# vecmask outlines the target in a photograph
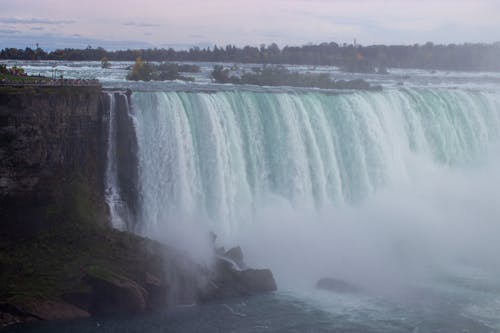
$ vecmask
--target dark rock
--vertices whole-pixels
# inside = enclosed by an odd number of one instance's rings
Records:
[[[233,261],[241,268],[245,268],[246,265],[244,264],[243,253],[241,247],[237,246],[230,249],[226,252],[222,256]]]
[[[72,304],[81,309],[88,312],[90,311],[93,299],[93,296],[91,290],[87,291],[78,291],[65,293],[62,297],[62,299],[68,303]]]
[[[325,290],[333,292],[344,293],[359,293],[363,290],[357,286],[342,280],[331,278],[321,278],[316,284],[316,288]]]
[[[55,215],[63,210],[60,203],[65,196],[64,191],[77,175],[84,179],[89,189],[88,196],[95,205],[91,213],[92,217],[102,216],[101,220],[105,221],[106,207],[104,201],[104,177],[106,147],[105,143],[106,129],[103,123],[103,112],[106,106],[99,87],[5,87],[0,87],[0,115],[2,119],[0,129],[0,215],[9,217],[1,220],[1,233],[10,237],[22,237],[38,231],[59,218]]]
[[[254,294],[275,291],[277,288],[275,280],[271,270],[267,269],[247,269],[240,272],[239,273],[242,285],[245,286],[247,293]]]
[[[16,304],[5,303],[0,305],[0,327],[2,327],[22,322],[44,320],[58,320],[69,319],[86,318],[90,316],[89,313],[73,305],[61,300],[31,300]]]
[[[275,291],[277,288],[272,272],[268,269],[253,269],[237,270],[231,262],[222,258],[217,260],[214,276],[210,281],[208,286],[201,295],[200,298],[203,301],[219,300],[234,297],[244,297],[267,292]]]
[[[96,315],[131,314],[137,313],[141,313],[146,310],[147,302],[147,291],[141,286],[134,281],[127,278],[106,270],[99,267],[92,267],[85,279],[92,288],[92,301],[90,307],[91,314]]]
[[[133,121],[131,114],[129,97],[126,94],[114,93],[114,97],[116,103],[115,107],[116,127],[115,138],[112,138],[116,144],[116,159],[118,182],[117,186],[121,197],[125,204],[130,216],[126,216],[127,220],[127,230],[133,230],[137,214],[138,196],[139,191],[138,180],[138,144]]]
[[[144,286],[148,296],[147,299],[147,309],[149,310],[158,309],[162,307],[166,306],[166,299],[168,292],[168,288],[164,280],[148,272],[145,272]]]
[[[0,328],[15,324],[24,322],[42,320],[40,318],[28,313],[17,306],[9,303],[2,303],[0,306]]]
[[[73,305],[68,303],[61,300],[34,300],[29,302],[24,305],[23,310],[33,316],[45,320],[68,319],[82,318],[86,318],[90,316],[89,313]]]

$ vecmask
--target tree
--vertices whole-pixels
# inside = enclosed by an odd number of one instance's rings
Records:
[[[131,72],[127,75],[127,80],[132,80],[139,81],[137,80],[149,81],[151,80],[151,76],[152,70],[151,66],[147,63],[143,62],[141,58],[139,57],[138,57],[133,67]]]
[[[101,60],[101,67],[104,69],[110,68],[111,66],[111,64],[109,62],[107,57],[103,57]]]

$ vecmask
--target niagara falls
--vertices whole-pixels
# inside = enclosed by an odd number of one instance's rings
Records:
[[[29,0],[18,4],[2,4],[6,12],[0,14],[0,202],[0,332],[146,332],[346,332],[367,333],[500,332],[500,64],[499,5],[494,1],[420,3],[416,1],[380,3],[311,0],[184,2],[147,0],[142,4],[88,1],[93,6],[103,6],[100,14],[81,4]]]

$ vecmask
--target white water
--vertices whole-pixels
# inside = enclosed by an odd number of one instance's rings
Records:
[[[120,187],[118,179],[117,142],[117,113],[119,112],[117,104],[116,98],[122,98],[125,102],[127,106],[125,112],[129,112],[128,101],[127,96],[123,93],[116,93],[108,93],[108,97],[110,102],[108,117],[108,125],[107,158],[105,177],[105,199],[109,209],[111,225],[115,228],[121,230],[127,230],[128,222],[131,218],[127,203],[122,198],[120,194]]]
[[[436,313],[440,310],[431,297],[420,296],[420,288],[440,302],[455,302],[454,311],[461,311],[460,318],[476,318],[490,327],[500,328],[500,323],[491,315],[500,299],[494,291],[500,271],[499,253],[500,181],[498,152],[500,133],[500,94],[496,92],[441,89],[414,88],[332,95],[320,93],[274,93],[231,91],[211,93],[189,92],[135,92],[132,97],[139,149],[139,232],[163,240],[191,252],[193,256],[206,259],[211,247],[206,235],[210,229],[219,234],[219,245],[242,245],[248,266],[272,268],[279,288],[334,313],[349,313],[355,321],[363,321],[367,312],[376,320],[401,320],[388,313],[393,305],[380,305],[378,297],[410,303],[409,310],[424,305]],[[361,286],[369,293],[360,297],[348,295],[332,297],[313,290],[314,283],[325,275],[343,279]],[[480,285],[493,293],[470,291],[471,285]]]
[[[415,168],[445,166],[452,168],[473,167],[487,157],[491,144],[497,141],[500,131],[500,95],[496,93],[421,89],[408,89],[369,93],[361,92],[343,95],[234,92],[202,93],[162,92],[132,94],[138,127],[141,195],[141,223],[146,233],[161,225],[196,219],[225,239],[232,239],[244,225],[254,223],[256,214],[265,209],[286,206],[301,212],[321,212],[324,208],[356,205],[389,185],[411,180]]]

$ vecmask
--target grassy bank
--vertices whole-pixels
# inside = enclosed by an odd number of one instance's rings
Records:
[[[134,280],[142,277],[145,271],[155,273],[160,267],[161,258],[146,250],[160,245],[153,241],[113,229],[106,225],[100,204],[96,203],[89,185],[80,177],[76,177],[72,181],[58,189],[56,197],[41,212],[40,221],[44,221],[44,227],[37,232],[26,232],[26,236],[13,238],[6,235],[0,237],[0,301],[5,302],[21,301],[33,299],[55,299],[71,292],[85,291],[88,287],[83,279],[90,270],[98,268]]]

